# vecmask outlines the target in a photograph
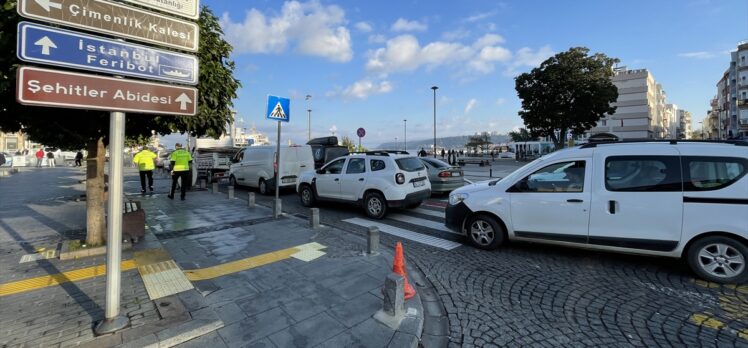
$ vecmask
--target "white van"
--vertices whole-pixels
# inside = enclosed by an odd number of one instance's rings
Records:
[[[555,152],[537,159],[500,180],[474,184],[452,191],[446,211],[445,224],[450,228],[466,235],[471,244],[484,249],[495,249],[508,239],[547,243],[601,250],[680,258],[686,259],[694,272],[706,280],[723,283],[746,282],[748,276],[748,142],[692,142],[675,140],[663,142],[590,143],[582,146]]]
[[[245,186],[258,188],[261,194],[268,194],[275,190],[274,174],[276,146],[252,146],[241,150],[235,155],[230,166],[229,175],[231,184],[235,186]],[[280,167],[281,188],[295,188],[300,172],[314,169],[314,161],[310,145],[281,146]]]

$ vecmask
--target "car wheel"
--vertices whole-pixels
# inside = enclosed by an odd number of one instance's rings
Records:
[[[236,176],[231,175],[230,178],[230,185],[236,188],[237,187],[239,186],[235,177]]]
[[[364,201],[364,208],[368,216],[375,219],[382,219],[386,215],[387,209],[387,204],[384,198],[381,194],[376,192],[373,192],[366,195]]]
[[[258,187],[259,187],[259,193],[263,195],[267,195],[270,193],[266,182],[264,179],[260,179]]]
[[[498,248],[504,241],[505,231],[499,222],[494,218],[487,215],[479,214],[470,217],[466,225],[468,239],[472,245],[478,248],[486,250],[493,250]]]
[[[315,198],[314,193],[312,189],[309,185],[302,185],[299,194],[302,205],[306,207],[312,207],[315,203]]]
[[[414,209],[418,207],[422,204],[422,201],[421,201],[414,203],[406,206],[407,209]]]
[[[730,237],[718,236],[710,236],[701,239],[693,243],[688,250],[687,258],[690,268],[700,277],[705,280],[720,283],[740,283],[748,280],[748,273],[746,270],[746,262],[748,259],[748,248],[742,243]]]

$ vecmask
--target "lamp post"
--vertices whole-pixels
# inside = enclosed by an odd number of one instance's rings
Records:
[[[437,151],[436,146],[436,91],[438,88],[438,86],[432,86],[431,88],[433,91],[433,113],[434,123],[433,134],[434,132],[433,153],[435,159],[437,157],[436,152]]]
[[[395,149],[399,148],[398,147],[398,139],[399,138],[395,137]]]
[[[311,112],[310,101],[312,97],[311,95],[306,95],[305,100],[307,101],[308,107],[307,112],[308,110],[308,140],[311,140]]]
[[[404,151],[408,152],[407,151],[407,119],[404,119]]]

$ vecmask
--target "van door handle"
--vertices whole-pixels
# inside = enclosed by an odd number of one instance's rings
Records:
[[[610,214],[615,214],[616,212],[616,207],[615,209],[616,202],[614,200],[610,200],[608,203],[608,209]]]
[[[572,203],[583,203],[583,200],[579,199],[567,199],[567,202]]]
[[[335,178],[334,181],[338,182],[339,180],[339,178]]]
[[[359,178],[358,181],[362,181],[361,182],[365,180],[364,178]]]

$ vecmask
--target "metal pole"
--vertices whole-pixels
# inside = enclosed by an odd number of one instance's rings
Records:
[[[407,119],[404,119],[404,151],[407,151]]]
[[[361,151],[361,137],[359,137],[358,148],[356,151]]]
[[[107,232],[106,281],[106,298],[105,319],[97,324],[94,331],[98,335],[115,332],[129,326],[129,318],[119,314],[120,309],[121,253],[123,206],[123,166],[125,122],[125,112],[110,112],[110,134],[109,138],[110,156],[109,198],[108,203]]]
[[[439,88],[436,86],[432,86],[431,88],[433,91],[433,97],[434,95],[433,102],[433,113],[434,123],[433,130],[434,136],[433,153],[435,159],[437,157],[436,150],[437,152],[436,145],[436,90]]]
[[[281,212],[278,209],[278,205],[277,203],[279,199],[280,178],[281,166],[280,153],[281,131],[281,121],[278,121],[277,132],[276,160],[277,166],[276,164],[275,179],[275,196],[274,213],[274,217],[277,218],[279,217]]]
[[[311,109],[308,109],[308,140],[311,140]]]

